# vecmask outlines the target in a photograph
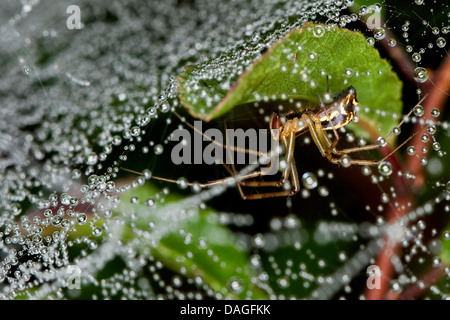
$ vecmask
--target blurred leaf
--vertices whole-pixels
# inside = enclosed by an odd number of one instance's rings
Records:
[[[386,135],[399,121],[390,114],[400,114],[402,110],[401,94],[402,84],[387,61],[380,58],[379,52],[369,45],[365,37],[360,33],[328,25],[319,25],[308,23],[298,30],[293,30],[283,39],[275,44],[243,73],[239,77],[229,91],[217,78],[226,78],[223,74],[232,71],[222,70],[216,74],[208,67],[212,62],[189,67],[181,76],[181,97],[185,106],[193,116],[206,120],[216,118],[226,113],[236,106],[257,101],[278,101],[283,100],[306,101],[308,105],[316,105],[319,97],[326,93],[326,75],[330,76],[330,91],[336,94],[352,84],[356,89],[361,110],[358,114],[360,120],[369,125],[371,130],[380,130],[380,135]],[[352,122],[351,127],[359,136],[368,136]],[[217,105],[212,103],[220,96],[220,101]]]
[[[226,297],[237,299],[251,298],[256,299],[267,299],[267,294],[249,282],[253,273],[250,267],[248,254],[239,244],[234,234],[228,229],[218,223],[218,216],[211,208],[200,209],[196,206],[187,204],[189,199],[173,193],[164,196],[163,202],[156,200],[157,204],[152,208],[143,204],[132,204],[131,197],[137,197],[143,201],[150,198],[156,199],[158,192],[154,186],[148,184],[122,195],[118,212],[128,212],[134,214],[136,218],[133,222],[140,230],[147,231],[146,237],[140,237],[129,228],[124,235],[126,242],[139,239],[140,243],[137,247],[157,258],[167,267],[173,271],[188,277],[195,277],[199,276],[206,285],[221,293]]]

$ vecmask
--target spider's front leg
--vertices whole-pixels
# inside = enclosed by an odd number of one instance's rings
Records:
[[[322,156],[327,158],[332,164],[359,165],[372,165],[370,166],[378,165],[382,161],[370,160],[361,160],[346,158],[345,163],[343,163],[342,157],[352,152],[371,150],[380,147],[377,145],[373,145],[340,150],[335,148],[339,141],[339,136],[334,129],[335,140],[331,141],[326,132],[322,127],[320,120],[314,113],[310,112],[303,115],[302,119],[308,126],[312,138],[322,155]],[[340,156],[339,158],[335,156]]]

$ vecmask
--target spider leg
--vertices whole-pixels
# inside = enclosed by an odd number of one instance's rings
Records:
[[[326,133],[322,128],[320,120],[313,112],[308,112],[302,115],[302,119],[307,125],[311,136],[313,140],[323,157],[327,157],[332,154],[332,149],[333,143],[328,137]]]
[[[349,148],[341,149],[335,149],[336,144],[333,149],[333,153],[337,155],[346,155],[349,153],[373,150],[382,147],[378,144],[371,144],[365,146]],[[392,151],[389,154],[379,161],[380,163],[386,159],[394,153],[411,139],[424,128],[428,125],[424,125],[418,131],[413,133],[410,137]],[[423,102],[429,94],[426,94],[403,118],[396,127],[400,128],[403,124],[406,118],[410,116],[413,112],[415,107]],[[386,141],[394,135],[394,131],[392,131],[383,139]]]
[[[424,125],[419,130],[415,132],[411,135],[404,141],[380,160],[364,160],[350,159],[349,162],[350,164],[374,166],[379,164],[387,159],[395,153],[416,135],[425,128],[428,126]],[[346,155],[352,152],[372,150],[374,149],[381,148],[381,146],[377,144],[373,144],[367,146],[351,148],[339,150],[334,149],[332,154],[341,155]],[[333,163],[340,163],[340,159],[332,157],[330,161]]]
[[[288,137],[282,135],[282,142],[284,143],[286,150],[286,159],[287,165],[283,172],[280,180],[276,181],[240,181],[240,186],[251,187],[274,187],[279,188],[283,187],[286,180],[290,178],[291,186],[289,190],[262,193],[248,194],[240,193],[243,199],[251,200],[258,199],[279,197],[292,196],[296,194],[300,190],[300,186],[297,169],[293,155],[295,146],[295,134],[292,130]]]

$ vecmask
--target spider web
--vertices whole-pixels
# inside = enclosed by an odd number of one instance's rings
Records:
[[[27,298],[68,298],[189,299],[237,297],[253,298],[255,292],[241,289],[248,280],[267,298],[366,298],[367,266],[377,264],[377,257],[388,242],[400,243],[401,249],[390,257],[394,270],[389,279],[390,293],[399,294],[415,286],[430,286],[422,277],[430,267],[442,270],[441,281],[417,297],[448,298],[449,269],[441,259],[441,249],[450,235],[446,229],[450,204],[447,148],[449,144],[448,111],[435,125],[438,132],[426,134],[435,144],[428,148],[404,151],[402,157],[420,157],[426,169],[426,183],[413,203],[401,203],[395,176],[385,177],[375,170],[332,166],[323,159],[307,136],[298,142],[300,152],[296,159],[303,180],[300,194],[294,198],[271,199],[260,203],[241,201],[234,182],[209,189],[186,188],[186,182],[216,180],[230,175],[222,166],[175,166],[170,164],[171,134],[179,126],[187,128],[171,111],[183,112],[177,87],[177,77],[185,66],[216,59],[219,67],[233,68],[233,74],[241,74],[247,66],[290,30],[308,21],[329,22],[365,32],[369,43],[381,48],[363,22],[365,14],[347,11],[354,1],[234,1],[233,5],[220,1],[99,1],[10,1],[0,4],[1,111],[0,116],[0,206],[2,213],[0,220],[0,294],[2,299]],[[232,245],[244,253],[249,267],[248,279],[232,277],[220,289],[205,277],[194,276],[186,271],[193,254],[189,252],[173,266],[166,257],[153,254],[169,234],[182,236],[187,249],[192,243],[192,235],[185,224],[201,220],[206,209],[209,223],[218,225],[235,240]],[[416,0],[412,8],[382,3],[386,11],[386,29],[397,35],[397,47],[404,48],[416,65],[436,68],[447,56],[449,21],[449,5],[433,5],[430,17],[419,14],[422,3]],[[230,126],[267,127],[267,113],[250,106],[239,119],[226,119]],[[75,3],[80,9],[82,29],[69,29],[67,8]],[[417,103],[417,84],[411,83],[404,98],[405,114]],[[386,217],[387,211],[406,205],[406,215],[392,223]],[[222,265],[229,263],[229,257],[212,246],[207,252]],[[349,132],[340,132],[348,144],[360,143],[360,139]],[[421,120],[420,110],[407,121],[405,131]],[[176,180],[177,184],[154,181],[151,174]],[[413,183],[418,177],[400,170],[406,181]],[[252,171],[258,165],[239,167],[240,173]],[[141,197],[143,187],[151,190],[151,197]],[[141,176],[131,175],[122,168],[143,172]],[[70,287],[71,280],[80,281],[80,287]],[[196,249],[204,246],[201,236]],[[394,115],[379,110],[386,118]]]

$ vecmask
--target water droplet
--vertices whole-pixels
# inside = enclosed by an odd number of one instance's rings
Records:
[[[394,135],[398,136],[399,134],[400,136],[401,131],[400,127],[394,127],[392,131]]]
[[[250,258],[250,263],[252,267],[256,268],[260,268],[262,265],[262,263],[260,255],[256,254],[253,254]]]
[[[391,38],[388,42],[388,44],[391,48],[392,47],[396,46],[397,42],[395,39]]]
[[[412,52],[413,49],[411,45],[407,45],[409,46],[406,46],[406,50],[408,53]]]
[[[369,176],[371,174],[371,170],[369,166],[363,166],[361,169],[363,175],[365,176]]]
[[[446,41],[443,37],[439,37],[438,39],[437,37],[436,44],[439,48],[444,48],[446,45]]]
[[[307,172],[302,175],[302,182],[305,188],[306,187],[308,189],[312,189],[316,188],[318,184],[318,180],[315,174],[314,174],[310,172]]]
[[[345,155],[340,158],[340,164],[344,167],[346,168],[350,166],[351,164],[351,158],[347,155]]]
[[[375,13],[377,13],[381,12],[382,8],[382,5],[379,3],[374,3],[372,7]]]
[[[313,32],[314,36],[317,37],[322,37],[324,35],[325,31],[324,27],[320,25],[318,25],[314,27]]]
[[[139,198],[134,196],[135,197],[131,197],[130,200],[130,202],[133,204],[139,204]]]
[[[379,164],[378,169],[379,173],[384,176],[389,176],[391,175],[393,171],[392,166],[389,162],[385,161],[384,161]]]
[[[191,188],[191,190],[195,193],[199,193],[202,189],[201,185],[197,182],[193,182],[195,183],[192,183]]]
[[[387,142],[385,138],[381,137],[380,137],[376,140],[378,140],[378,145],[381,147],[385,147],[387,146]]]
[[[256,234],[253,239],[253,243],[256,248],[260,248],[264,247],[265,243],[265,240],[263,235],[261,234]]]
[[[328,92],[324,94],[323,97],[323,102],[328,103],[332,102],[333,100],[333,96],[329,93]]]
[[[181,277],[177,275],[172,278],[172,283],[175,288],[178,288],[182,286],[183,282],[183,281],[182,277]]]
[[[378,40],[380,40],[384,39],[386,35],[386,31],[382,28],[377,28],[376,30],[375,28],[374,34],[374,38]]]
[[[412,56],[413,61],[416,62],[420,62],[421,58],[421,55],[418,53],[414,53]]]
[[[434,267],[439,267],[442,261],[441,260],[439,257],[435,257],[432,261],[433,268]]]
[[[408,155],[412,155],[411,156],[415,154],[416,150],[414,146],[409,146],[408,148],[407,146],[407,151]]]
[[[255,43],[260,41],[260,39],[261,39],[259,34],[254,34],[251,39],[252,39],[253,43],[254,41]]]
[[[424,114],[424,110],[423,106],[419,105],[416,105],[413,110],[414,114],[419,117],[423,115]]]
[[[151,179],[152,175],[152,172],[150,170],[146,169],[142,171],[142,174],[146,180],[147,180]]]
[[[369,10],[367,6],[366,5],[362,5],[359,10],[359,15],[362,16],[363,16],[369,13]]]
[[[347,255],[345,251],[340,251],[338,255],[339,261],[344,262],[347,260]]]
[[[139,127],[137,126],[135,126],[131,128],[130,132],[132,136],[136,137],[140,135],[141,131]]]
[[[398,281],[394,280],[396,281],[391,281],[390,286],[390,290],[394,293],[399,293],[402,289],[402,288]]]
[[[390,199],[388,194],[386,193],[382,193],[380,197],[382,203],[388,203]]]
[[[425,157],[424,157],[419,160],[420,164],[424,166],[428,163],[428,159]]]
[[[439,28],[435,27],[432,28],[432,33],[435,35],[439,34]]]
[[[322,186],[318,188],[318,192],[320,196],[325,197],[327,197],[329,194],[328,188],[324,186]]]
[[[291,182],[288,180],[286,180],[283,184],[283,189],[286,190],[291,190],[292,188]]]
[[[289,287],[290,286],[289,279],[285,276],[283,277],[281,277],[277,279],[277,282],[280,287],[280,288],[284,288],[284,289]]]
[[[118,94],[118,100],[122,102],[126,100],[127,98],[127,97],[126,93],[122,93]]]
[[[176,182],[180,189],[186,189],[189,185],[189,184],[186,178],[182,177],[178,179],[177,182]]]
[[[347,68],[344,73],[344,74],[346,77],[350,77],[353,73],[353,70],[351,68]]]
[[[415,81],[419,83],[423,83],[428,80],[428,73],[426,69],[422,67],[418,67],[414,70],[413,74]]]
[[[439,117],[440,113],[439,109],[435,108],[434,107],[431,111],[431,115],[434,117]]]
[[[423,134],[421,137],[421,141],[424,142],[424,143],[429,141],[429,136],[427,134]]]
[[[78,198],[74,197],[71,197],[69,201],[70,205],[73,206],[77,206],[78,204]]]
[[[108,181],[106,184],[106,190],[107,192],[111,192],[115,190],[115,182],[111,181]]]
[[[51,222],[53,226],[59,226],[62,220],[62,217],[58,215],[56,215],[51,218]]]
[[[70,195],[66,193],[62,193],[60,196],[60,200],[63,205],[70,205],[70,201],[71,197]]]
[[[375,43],[375,39],[371,37],[368,37],[367,39],[367,43],[371,46],[373,46]]]
[[[424,1],[422,0],[415,0],[415,4],[418,5],[422,5]]]
[[[312,60],[316,58],[317,54],[314,52],[310,52],[308,56],[310,60]]]
[[[231,278],[227,284],[227,287],[231,293],[237,294],[241,292],[243,288],[242,281],[242,280],[234,278]]]
[[[161,144],[157,144],[154,148],[154,153],[157,155],[161,155],[163,153],[164,149],[162,145]]]
[[[432,146],[434,147],[432,148],[436,151],[439,151],[441,147],[440,143],[436,142],[434,142]]]
[[[81,225],[85,224],[87,220],[87,218],[86,214],[82,213],[81,213],[77,215],[77,223]]]
[[[29,67],[27,66],[23,66],[23,72],[25,76],[26,76],[30,75],[31,71]]]
[[[13,204],[12,206],[11,204],[11,208],[10,210],[14,217],[15,216],[19,216],[22,211],[21,207],[17,204]]]
[[[93,235],[98,237],[99,236],[102,234],[102,229],[100,227],[96,227],[95,229],[94,227],[92,234],[93,232]]]
[[[436,126],[430,125],[432,126],[428,126],[427,131],[430,135],[434,135],[435,134],[437,129],[436,130]]]
[[[168,104],[164,103],[160,106],[160,110],[162,113],[166,113],[170,110],[170,106]]]
[[[98,158],[97,154],[93,153],[89,153],[88,155],[87,153],[86,159],[86,163],[89,165],[94,165],[98,162]]]

